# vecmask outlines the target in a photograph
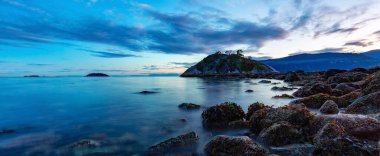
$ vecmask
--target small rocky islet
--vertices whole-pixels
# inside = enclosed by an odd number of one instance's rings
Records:
[[[345,70],[338,70],[334,69],[320,72],[305,72],[301,71],[284,73],[271,73],[264,76],[255,76],[260,78],[284,80],[292,85],[301,87],[292,95],[284,94],[273,97],[274,98],[298,98],[287,105],[275,108],[259,102],[254,103],[249,106],[247,113],[237,104],[232,102],[222,103],[205,109],[201,116],[204,129],[232,129],[236,128],[249,130],[249,133],[239,136],[218,135],[212,138],[204,147],[204,152],[208,155],[257,155],[261,156],[278,155],[284,155],[284,152],[276,150],[283,147],[289,151],[285,155],[370,155],[379,156],[380,130],[380,68],[365,69],[361,68],[359,69]]]

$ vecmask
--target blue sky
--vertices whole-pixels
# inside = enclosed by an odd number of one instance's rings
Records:
[[[244,49],[247,55],[259,58],[264,57],[278,58],[298,53],[312,53],[324,51],[351,52],[362,52],[374,49],[380,49],[379,41],[380,37],[380,4],[375,0],[365,0],[361,1],[353,0],[281,0],[210,0],[206,1],[196,0],[133,0],[0,0],[0,76],[18,76],[34,74],[45,75],[82,75],[92,72],[102,72],[116,75],[123,74],[176,73],[182,72],[188,67],[209,54],[219,50],[229,50]]]

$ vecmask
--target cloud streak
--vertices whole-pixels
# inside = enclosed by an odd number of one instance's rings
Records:
[[[92,53],[93,56],[105,58],[119,58],[134,57],[141,57],[136,55],[131,54],[117,53],[110,52],[100,51],[93,50],[83,49],[79,49],[79,50],[88,52]]]

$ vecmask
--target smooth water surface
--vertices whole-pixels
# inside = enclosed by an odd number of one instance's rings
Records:
[[[287,93],[291,95],[292,91],[271,91],[272,86],[287,86],[282,81],[274,80],[270,81],[282,83],[278,85],[257,83],[261,79],[213,79],[169,77],[108,77],[104,78],[84,77],[41,77],[39,78],[0,78],[0,129],[14,129],[15,133],[5,134],[0,134],[0,155],[64,155],[70,144],[82,139],[92,139],[101,142],[101,147],[80,151],[74,151],[76,155],[94,154],[109,151],[126,155],[141,154],[150,146],[171,137],[191,131],[195,131],[199,136],[197,151],[202,154],[204,145],[211,138],[218,134],[243,135],[247,130],[234,130],[214,131],[202,129],[201,114],[204,109],[192,111],[179,110],[178,105],[184,102],[200,104],[206,107],[229,101],[239,103],[246,112],[248,106],[257,101],[263,102],[268,105],[281,106],[286,104],[291,100],[281,99],[272,99],[271,96]],[[137,93],[144,90],[159,92],[145,95]],[[253,89],[254,93],[246,93],[246,89]],[[186,122],[180,121],[185,118]]]

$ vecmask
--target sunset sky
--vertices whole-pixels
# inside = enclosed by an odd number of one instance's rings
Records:
[[[148,74],[157,73],[181,73],[188,67],[209,54],[219,50],[230,50],[243,49],[247,55],[259,58],[267,57],[277,58],[299,53],[340,52],[363,52],[375,49],[380,49],[380,1],[374,0],[234,0],[134,0],[0,0],[0,76],[18,76],[35,74],[51,76],[60,75],[84,75],[90,72],[101,72],[113,75]]]

